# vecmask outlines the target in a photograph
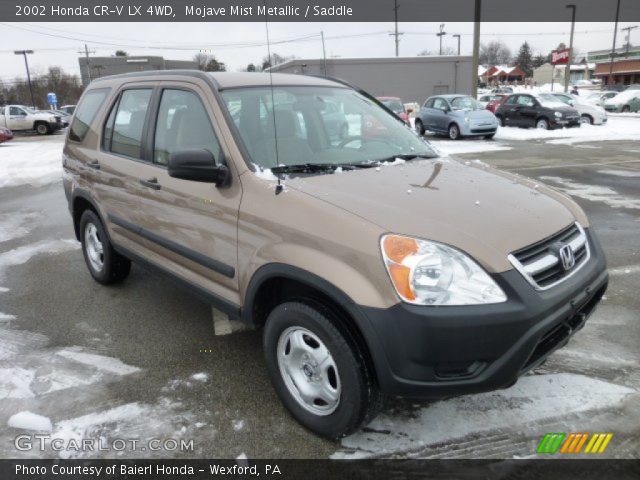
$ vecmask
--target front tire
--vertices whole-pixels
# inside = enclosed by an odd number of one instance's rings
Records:
[[[590,115],[584,114],[580,116],[580,123],[583,124],[593,125],[593,119]]]
[[[353,432],[373,417],[381,406],[381,399],[372,370],[367,364],[361,351],[346,332],[339,329],[340,321],[332,312],[321,305],[293,301],[280,304],[269,314],[264,331],[263,342],[267,365],[273,386],[284,405],[296,420],[317,434],[330,439],[336,439]]]
[[[128,275],[130,271],[131,265],[131,261],[116,252],[111,244],[105,228],[96,213],[91,210],[85,210],[81,217],[79,226],[83,253],[86,264],[92,277],[99,283],[107,285],[119,282],[125,279]]]
[[[625,107],[624,105],[621,111],[623,113],[628,113],[632,110],[631,109],[629,105],[625,105]]]
[[[425,132],[425,129],[421,120],[417,119],[415,119],[415,129],[419,136],[424,136]]]
[[[35,128],[36,132],[40,135],[46,135],[52,132],[50,128],[49,125],[43,122],[38,122],[35,126]]]
[[[550,126],[548,120],[545,118],[541,118],[536,121],[536,128],[540,129],[549,130]]]
[[[501,127],[505,127],[506,125],[504,117],[501,115],[496,115],[497,121],[498,119],[499,124]]]
[[[448,131],[448,135],[451,140],[457,140],[461,137],[460,132],[460,130],[457,124],[453,123],[449,126]]]

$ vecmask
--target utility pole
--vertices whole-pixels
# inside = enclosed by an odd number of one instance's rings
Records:
[[[631,46],[630,38],[630,34],[631,30],[638,28],[638,25],[634,25],[636,26],[631,26],[620,29],[623,31],[627,31],[626,42],[626,55],[628,58],[629,52],[629,50]]]
[[[83,51],[78,51],[79,55],[80,54],[84,53],[85,54],[87,69],[89,82],[93,81],[92,80],[91,69],[89,53],[95,53],[95,50],[89,50],[87,44],[85,43]]]
[[[475,0],[474,13],[474,22],[473,45],[472,70],[472,81],[471,92],[473,98],[477,98],[478,76],[479,56],[480,46],[481,4],[481,0]]]
[[[461,35],[459,34],[453,34],[455,35],[451,35],[455,38],[457,38],[457,55],[460,56],[461,52]]]
[[[442,56],[442,39],[445,34],[446,36],[446,32],[443,31],[445,24],[441,24],[440,27],[440,32],[435,35],[438,36],[440,41],[439,50],[439,55]]]
[[[323,59],[323,73],[326,78],[327,75],[327,68],[326,57],[325,42],[324,35],[323,31],[320,32],[321,36],[322,43]]]
[[[17,55],[23,55],[24,57],[25,64],[30,94],[31,100],[31,107],[35,107],[35,103],[29,69],[27,57],[28,54],[32,54],[35,52],[32,50],[18,50],[13,53]]]
[[[610,56],[610,67],[609,71],[608,84],[611,84],[613,75],[613,67],[614,59],[616,55],[615,48],[616,50],[616,45],[618,25],[619,20],[620,2],[622,0],[617,0],[616,14],[615,19],[614,34],[613,39],[612,50]]]
[[[388,34],[395,37],[395,56],[398,57],[399,55],[399,46],[400,36],[404,34],[403,33],[398,31],[398,11],[399,9],[398,0],[394,0],[394,17],[395,29],[395,33]]]
[[[576,5],[572,4],[569,4],[565,7],[572,10],[572,16],[570,36],[569,52],[569,56],[568,61],[565,67],[565,71],[564,92],[567,93],[570,77],[570,70],[571,64],[573,60],[573,43],[575,22],[576,10]]]

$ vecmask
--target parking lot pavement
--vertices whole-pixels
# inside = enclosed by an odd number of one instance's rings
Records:
[[[12,444],[16,435],[51,421],[51,436],[68,440],[84,438],[129,439],[168,438],[193,440],[194,451],[94,451],[85,457],[235,457],[243,453],[249,457],[347,458],[367,456],[458,457],[529,457],[545,432],[614,432],[614,437],[604,456],[640,457],[640,297],[640,176],[640,139],[566,145],[540,140],[488,142],[502,148],[483,152],[468,146],[463,157],[536,178],[573,195],[587,212],[607,254],[611,272],[610,288],[600,308],[569,344],[510,389],[435,402],[389,399],[382,415],[363,430],[336,443],[322,440],[302,428],[288,416],[269,384],[263,360],[259,332],[249,331],[221,337],[214,336],[210,308],[161,277],[136,266],[123,285],[105,288],[91,281],[74,236],[61,185],[47,170],[37,181],[16,169],[10,184],[0,188],[0,457],[66,456],[68,452],[17,451]],[[0,146],[0,180],[3,159],[23,158],[17,167],[53,166],[52,158],[60,153],[61,137],[25,138]],[[464,142],[439,141],[444,148],[465,148]],[[44,160],[22,154],[32,148],[44,156]]]

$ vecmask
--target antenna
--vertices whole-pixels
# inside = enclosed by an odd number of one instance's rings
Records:
[[[269,69],[269,75],[272,106],[273,121],[274,131],[275,149],[276,159],[275,157],[276,168],[279,164],[278,141],[275,102],[274,90],[272,74],[272,60],[270,46],[267,6],[266,0],[263,0],[263,4],[265,9],[265,23],[267,42]],[[276,173],[277,179],[277,184],[275,192],[276,195],[280,194],[283,190],[281,182],[280,174]]]

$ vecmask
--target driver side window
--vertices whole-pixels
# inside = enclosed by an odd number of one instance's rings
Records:
[[[10,115],[13,116],[25,116],[26,114],[26,112],[22,109],[18,107],[13,106],[11,107],[10,108]]]

